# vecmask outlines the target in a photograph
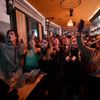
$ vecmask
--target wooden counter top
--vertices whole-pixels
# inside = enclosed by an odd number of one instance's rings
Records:
[[[19,100],[26,100],[27,97],[31,92],[37,85],[46,74],[39,74],[38,77],[37,77],[35,82],[29,84],[25,84],[23,87],[19,88],[18,89]]]

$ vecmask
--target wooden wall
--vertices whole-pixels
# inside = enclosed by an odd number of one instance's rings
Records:
[[[27,39],[26,26],[26,21],[25,14],[17,10],[16,11],[16,16],[17,30],[19,38],[19,42],[20,40],[24,40],[22,41],[24,42],[25,44],[27,48]]]
[[[39,22],[38,24],[39,34],[39,38],[40,42],[43,38],[42,35],[43,37],[43,31],[42,26]]]

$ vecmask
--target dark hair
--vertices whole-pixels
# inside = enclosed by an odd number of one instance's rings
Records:
[[[15,34],[17,33],[13,30],[11,29],[7,31],[6,37],[8,40],[8,36],[10,32],[14,32],[17,39],[15,40],[17,41],[16,44],[19,45],[18,34]]]
[[[14,32],[16,37],[18,38],[18,36],[15,31],[11,29],[12,30],[8,30],[6,35],[7,39],[10,32]]]
[[[33,35],[35,31],[33,29],[32,34]]]

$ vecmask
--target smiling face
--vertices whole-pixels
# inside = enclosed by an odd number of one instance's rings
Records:
[[[70,43],[70,39],[69,38],[65,38],[64,44],[67,46],[69,46]]]

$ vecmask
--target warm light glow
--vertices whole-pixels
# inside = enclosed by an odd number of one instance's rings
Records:
[[[67,24],[67,26],[73,26],[73,23],[71,19],[70,19]]]
[[[53,25],[58,27],[62,27],[57,24],[53,22],[49,22]]]
[[[90,16],[89,21],[100,9],[100,8],[99,8]]]
[[[35,11],[43,18],[45,19],[45,17],[37,10],[26,0],[23,1],[27,4]]]
[[[35,11],[42,17],[45,19],[45,17],[37,10],[26,0],[23,1],[26,3]],[[58,27],[62,27],[52,22],[49,22],[52,24]],[[47,21],[49,21],[48,18]]]
[[[81,0],[60,0],[60,7],[67,10],[78,7],[81,3]]]

